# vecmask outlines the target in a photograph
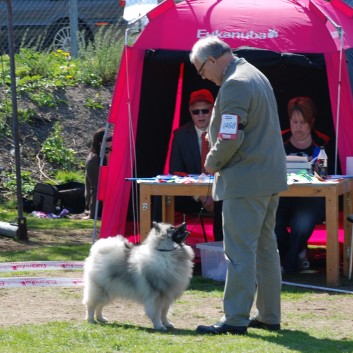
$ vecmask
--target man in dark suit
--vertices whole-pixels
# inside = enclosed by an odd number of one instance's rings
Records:
[[[192,120],[181,127],[174,131],[169,169],[170,174],[174,174],[177,172],[181,172],[189,174],[200,174],[205,172],[202,159],[202,153],[203,137],[207,132],[212,112],[214,102],[214,98],[211,92],[205,88],[191,93],[189,101],[189,110]],[[213,227],[214,237],[216,241],[223,240],[222,221],[221,215],[222,203],[214,201],[211,195],[205,196],[195,196],[193,197],[177,197],[175,202],[176,204],[176,210],[185,213],[195,213],[200,211],[202,207],[214,215],[214,222]]]

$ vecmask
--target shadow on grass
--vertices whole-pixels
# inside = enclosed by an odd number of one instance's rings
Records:
[[[214,292],[216,291],[223,292],[224,286],[224,282],[217,281],[210,279],[205,278],[201,276],[194,275],[192,279],[188,288],[188,290],[194,290],[206,292]]]
[[[333,352],[352,353],[353,344],[353,340],[349,339],[346,340],[342,339],[315,337],[301,330],[282,330],[278,332],[272,332],[255,329],[249,329],[247,336],[239,336],[239,340],[242,337],[251,338],[268,342],[277,346],[282,346],[287,349],[304,353],[321,352]],[[177,336],[201,336],[206,337],[208,336],[197,334],[195,330],[189,329],[180,329],[176,328],[165,331],[157,331],[150,327],[146,327],[129,324],[122,324],[114,322],[110,324],[103,324],[116,329],[128,329],[140,331],[153,334],[153,333]],[[213,337],[209,334],[208,337]]]
[[[312,336],[306,332],[298,330],[282,330],[272,335],[263,336],[254,332],[252,329],[248,336],[251,337],[267,341],[276,345],[281,345],[286,348],[292,349],[294,351],[299,351],[303,353],[322,352],[333,352],[352,353],[353,347],[353,340],[349,339],[346,340],[340,339],[317,337]]]

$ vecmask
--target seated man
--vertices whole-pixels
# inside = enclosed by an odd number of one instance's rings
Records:
[[[183,172],[189,174],[200,174],[205,172],[204,167],[204,160],[208,150],[208,142],[205,138],[211,117],[214,102],[214,98],[211,92],[205,88],[191,93],[189,101],[189,110],[192,120],[181,127],[174,131],[169,169],[169,174],[174,174],[177,172]],[[213,229],[215,241],[219,241],[223,240],[222,222],[222,202],[214,202],[211,195],[207,196],[177,197],[175,201],[176,210],[185,213],[192,213],[199,212],[203,206],[209,212],[214,214],[214,220]],[[207,144],[207,150],[204,148]]]

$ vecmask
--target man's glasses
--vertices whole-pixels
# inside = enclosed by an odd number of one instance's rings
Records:
[[[208,57],[203,63],[198,71],[197,71],[200,76],[203,76],[203,70],[205,65],[209,59]],[[220,58],[222,56],[226,53],[230,52],[230,50],[229,49],[225,49],[220,53],[221,54],[214,59],[216,59]]]
[[[210,111],[210,109],[196,109],[194,110],[193,110],[190,112],[194,115],[200,115],[200,114],[204,115],[209,113]]]
[[[110,147],[106,147],[105,150],[106,155],[107,154],[111,152],[112,150],[112,148]]]
[[[198,71],[198,74],[201,76],[203,76],[203,69],[205,65],[209,59],[208,57],[203,63]]]

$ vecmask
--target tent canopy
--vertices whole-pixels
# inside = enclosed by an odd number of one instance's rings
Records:
[[[172,131],[176,127],[190,119],[187,104],[190,91],[208,87],[216,96],[218,88],[211,82],[201,79],[188,59],[192,45],[200,38],[209,35],[217,35],[228,43],[237,55],[242,56],[265,73],[273,86],[277,100],[282,129],[288,128],[289,124],[286,109],[288,99],[300,95],[310,95],[318,107],[316,128],[332,138],[328,161],[333,167],[336,147],[339,153],[338,168],[345,172],[345,156],[353,156],[353,146],[349,132],[353,118],[353,9],[339,0],[333,0],[329,3],[323,0],[273,0],[269,3],[262,0],[187,0],[176,5],[173,0],[166,0],[148,13],[149,22],[134,44],[125,46],[114,92],[108,122],[114,125],[113,150],[108,167],[102,167],[99,190],[99,198],[104,201],[101,231],[101,237],[124,233],[126,217],[129,206],[131,183],[124,180],[128,177],[151,177],[163,173]]]

